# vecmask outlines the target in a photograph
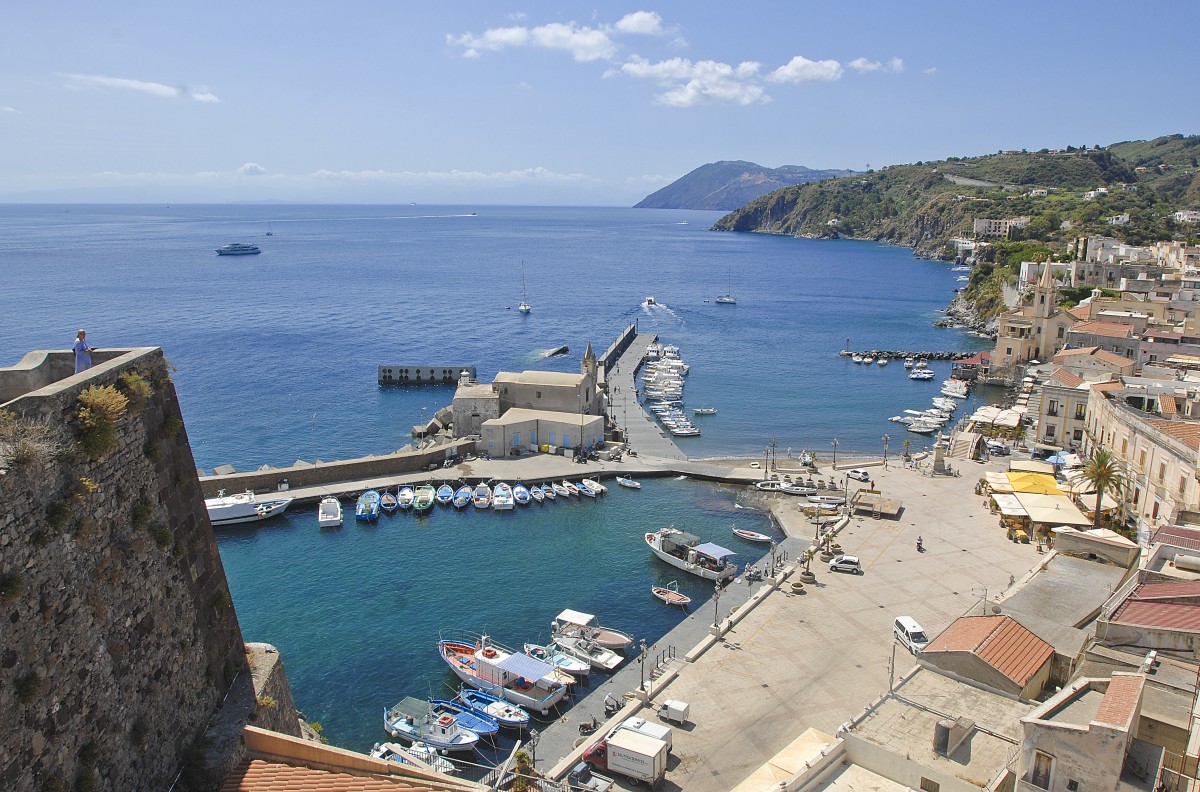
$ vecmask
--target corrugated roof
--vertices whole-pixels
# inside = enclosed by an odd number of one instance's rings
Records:
[[[1200,632],[1200,606],[1195,605],[1128,600],[1116,610],[1111,619],[1115,622],[1134,625],[1192,632]]]
[[[1184,526],[1166,526],[1157,530],[1152,537],[1152,543],[1163,543],[1185,549],[1200,550],[1200,529],[1189,528]]]
[[[344,772],[329,771],[250,758],[230,774],[221,788],[221,792],[397,792],[401,790],[430,790],[431,786],[418,786],[406,779],[356,775]]]
[[[1195,598],[1200,605],[1200,580],[1154,583],[1145,583],[1137,587],[1132,594],[1133,598],[1144,601],[1151,600]]]
[[[960,617],[922,651],[926,655],[938,652],[971,652],[1019,686],[1023,688],[1053,655],[1053,647],[1035,635],[1008,615],[991,616]]]
[[[1141,699],[1145,678],[1139,674],[1113,674],[1093,721],[1119,727],[1128,727],[1132,725],[1132,719]]]
[[[1131,336],[1133,329],[1132,325],[1100,321],[1086,321],[1071,327],[1068,332],[1097,335],[1106,337],[1127,338]]]
[[[1200,450],[1200,423],[1192,421],[1174,420],[1151,420],[1147,422],[1161,431],[1178,439],[1193,449]]]

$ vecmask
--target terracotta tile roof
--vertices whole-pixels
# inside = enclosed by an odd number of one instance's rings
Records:
[[[1130,325],[1110,322],[1096,321],[1087,321],[1071,327],[1068,332],[1097,335],[1118,338],[1127,338],[1131,336],[1134,328]]]
[[[1158,583],[1145,583],[1135,589],[1133,596],[1139,600],[1188,599],[1196,599],[1200,605],[1200,580],[1187,581]]]
[[[1183,526],[1166,526],[1156,530],[1152,537],[1152,543],[1163,543],[1185,549],[1200,550],[1200,529],[1190,528]]]
[[[1059,358],[1064,358],[1084,355],[1085,356],[1093,354],[1100,347],[1094,346],[1086,346],[1088,347],[1065,348],[1056,353],[1052,362],[1059,362]]]
[[[1119,607],[1114,612],[1111,618],[1114,622],[1190,632],[1200,632],[1200,581],[1185,581],[1181,582],[1142,584],[1136,587]]]
[[[314,769],[306,767],[250,758],[228,776],[219,792],[403,792],[407,790],[427,790],[432,787],[414,785],[410,780]]]
[[[1080,320],[1085,321],[1089,320],[1090,310],[1090,305],[1079,305],[1066,311],[1068,313]]]
[[[1092,389],[1100,392],[1117,391],[1123,390],[1125,386],[1122,382],[1116,381],[1094,383],[1091,387]]]
[[[1183,442],[1191,448],[1200,451],[1200,423],[1192,421],[1176,420],[1149,420],[1149,424],[1163,432]],[[1160,404],[1165,402],[1168,398],[1160,400]]]
[[[922,651],[927,654],[939,652],[971,652],[1022,688],[1053,655],[1053,648],[1008,615],[992,616],[960,617]]]
[[[1084,380],[1076,375],[1062,368],[1058,368],[1053,371],[1048,379],[1048,382],[1064,386],[1070,388],[1077,388],[1083,384]]]
[[[1130,727],[1135,713],[1141,700],[1145,677],[1139,674],[1114,674],[1101,701],[1097,712],[1092,721],[1119,727]]]
[[[1160,414],[1168,417],[1177,415],[1178,410],[1176,402],[1174,397],[1164,394],[1159,399]]]

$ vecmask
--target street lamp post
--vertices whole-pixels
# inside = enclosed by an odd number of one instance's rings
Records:
[[[890,435],[886,434],[882,437],[883,447],[883,456],[884,468],[887,469],[887,455],[890,439]]]
[[[645,680],[644,665],[646,656],[647,646],[645,640],[642,638],[639,642],[639,648],[641,653],[639,657],[641,681],[639,691],[644,692],[645,690]]]
[[[540,736],[540,732],[535,728],[530,731],[529,739],[527,744],[530,749],[531,759],[531,767],[536,768],[536,749]]]
[[[836,459],[837,449],[840,444],[839,440],[835,437],[831,442],[833,450],[833,467],[836,468]]]
[[[773,540],[770,545],[771,565],[771,577],[774,577],[776,573],[776,556],[778,548],[778,544]]]
[[[719,601],[723,589],[722,585],[718,582],[715,587],[714,594],[714,612],[713,635],[720,635],[720,629],[719,624],[720,620],[719,615]]]

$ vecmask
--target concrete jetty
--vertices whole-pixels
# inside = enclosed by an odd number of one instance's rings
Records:
[[[378,369],[378,385],[456,385],[463,371],[468,372],[472,380],[476,375],[476,368],[472,365],[449,366],[445,365],[421,366],[405,364],[379,364]]]
[[[651,344],[657,341],[657,335],[646,333],[638,333],[629,342],[621,353],[612,360],[607,370],[606,381],[608,385],[609,411],[612,420],[626,432],[628,447],[635,449],[637,453],[664,459],[687,459],[685,455],[667,434],[665,430],[643,409],[637,398],[636,376],[646,356],[647,350]]]

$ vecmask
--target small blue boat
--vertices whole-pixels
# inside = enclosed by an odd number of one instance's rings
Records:
[[[530,723],[530,714],[522,708],[503,699],[482,691],[467,687],[461,687],[459,694],[455,700],[474,712],[485,715],[495,720],[503,727],[518,729],[525,729]]]
[[[398,504],[401,509],[406,511],[414,507],[415,496],[413,486],[405,485],[398,488],[397,497]]]
[[[454,489],[448,483],[444,483],[437,489],[435,497],[437,504],[441,506],[447,506],[451,504],[454,497]]]
[[[461,751],[470,750],[481,740],[478,734],[461,726],[455,717],[449,714],[433,715],[431,704],[411,697],[407,697],[392,708],[383,708],[384,728],[391,734],[411,742],[422,742],[434,748],[449,751]]]
[[[517,505],[525,506],[529,504],[531,497],[529,490],[523,483],[518,482],[512,487],[513,498]]]
[[[557,494],[552,485],[545,483],[540,487],[545,499],[550,500],[556,500]]]
[[[463,484],[455,493],[452,502],[454,508],[460,510],[471,504],[473,493],[473,488],[468,484]]]
[[[380,494],[374,490],[368,490],[360,495],[356,504],[355,520],[373,522],[378,520],[380,512]]]
[[[439,699],[430,699],[431,712],[436,716],[448,714],[454,717],[458,722],[460,726],[474,732],[482,737],[488,737],[499,732],[500,724],[496,719],[485,713],[479,713],[459,702]]]
[[[398,502],[396,496],[386,490],[380,497],[380,508],[387,513],[393,513],[398,507]]]

